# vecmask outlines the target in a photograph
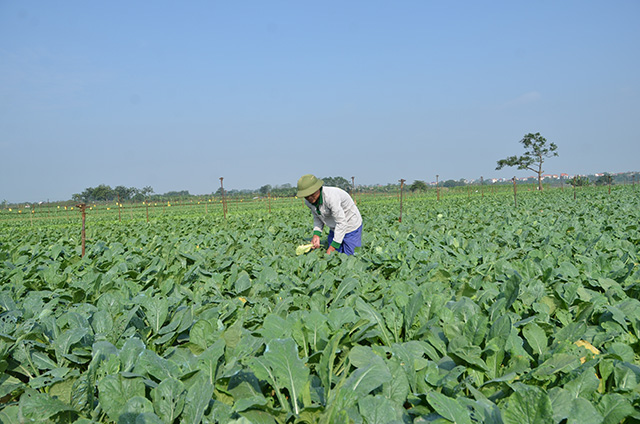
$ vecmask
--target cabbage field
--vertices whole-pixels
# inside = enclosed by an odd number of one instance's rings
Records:
[[[512,193],[443,192],[438,202],[434,193],[405,197],[400,223],[398,197],[363,196],[357,199],[364,221],[363,245],[353,257],[316,250],[297,257],[295,248],[310,241],[312,222],[308,209],[295,199],[278,199],[268,206],[260,199],[232,206],[224,219],[221,206],[156,208],[148,223],[143,209],[118,215],[114,210],[87,210],[85,257],[81,257],[81,220],[77,210],[34,221],[33,214],[0,213],[0,422],[131,423],[459,423],[554,423],[607,424],[640,422],[640,191],[634,186],[614,186],[611,192],[597,187],[569,190],[518,193],[516,209]]]

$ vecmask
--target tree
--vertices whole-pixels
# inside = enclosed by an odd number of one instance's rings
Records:
[[[112,190],[114,191],[115,195],[120,201],[129,200],[136,194],[137,194],[139,190],[134,187],[126,188],[128,187],[122,186],[117,186]]]
[[[428,190],[428,186],[427,186],[426,182],[425,182],[421,180],[415,180],[409,187],[410,192],[421,191],[423,192]]]
[[[340,188],[348,192],[352,189],[352,185],[351,184],[348,180],[343,177],[337,176],[339,177],[323,177],[322,179],[324,183],[325,186],[329,186],[336,187]]]
[[[461,186],[466,184],[460,180],[461,181],[454,181],[456,180],[449,179],[439,184],[440,186],[449,188]]]
[[[574,177],[568,180],[567,181],[568,184],[574,187],[576,187],[589,186],[590,182],[589,178],[585,176],[574,176]]]
[[[102,184],[94,188],[90,188],[86,189],[83,193],[88,192],[87,201],[104,201],[113,200],[115,197],[115,193],[113,189],[108,185]]]
[[[535,172],[538,177],[538,189],[542,191],[542,175],[543,173],[542,166],[546,158],[558,156],[557,147],[554,143],[547,144],[547,140],[538,133],[533,134],[531,133],[526,134],[520,142],[526,148],[525,153],[521,156],[511,156],[497,161],[497,165],[496,170],[499,170],[506,166],[512,167],[516,166],[520,169],[526,169]]]
[[[609,174],[605,174],[598,177],[599,178],[595,181],[595,185],[599,186],[612,184],[613,180],[613,176]]]
[[[260,187],[259,191],[262,195],[266,195],[271,192],[272,186],[268,184],[267,184]]]

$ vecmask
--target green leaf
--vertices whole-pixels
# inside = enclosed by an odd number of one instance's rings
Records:
[[[518,273],[514,271],[512,275],[509,278],[504,284],[504,292],[503,292],[506,302],[504,309],[506,312],[511,307],[518,298],[520,290],[520,284],[522,279]]]
[[[459,424],[471,424],[471,420],[469,415],[469,411],[455,400],[438,392],[431,392],[427,394],[427,400],[436,412],[444,418],[452,422]]]
[[[318,311],[311,311],[304,319],[304,325],[307,331],[309,343],[314,351],[319,350],[318,343],[326,340],[329,332],[326,316]]]
[[[233,395],[234,401],[234,410],[240,412],[244,411],[250,408],[265,406],[268,402],[264,396],[256,386],[248,381],[243,381],[234,387],[229,389],[229,392]]]
[[[622,422],[627,417],[633,414],[635,410],[630,401],[621,395],[616,393],[606,393],[601,399],[596,408],[604,418],[602,422],[604,424],[617,424]]]
[[[265,316],[263,322],[262,327],[263,327],[261,332],[263,337],[268,341],[272,340],[277,339],[287,338],[291,336],[292,332],[292,325],[286,320],[280,316],[272,313]]]
[[[180,377],[181,371],[178,365],[159,356],[153,351],[147,349],[142,352],[134,370],[136,372],[143,374],[145,373],[161,381],[168,378],[176,378]]]
[[[461,335],[451,340],[449,344],[449,351],[451,355],[456,357],[465,362],[466,364],[474,366],[484,371],[488,371],[488,367],[480,357],[481,353],[481,349],[477,346],[472,345],[465,337]]]
[[[354,310],[350,307],[347,306],[339,308],[333,309],[329,312],[328,319],[328,323],[333,330],[337,331],[343,327],[343,325],[352,323],[356,321],[356,316]]]
[[[352,364],[357,367],[356,371],[352,373],[346,381],[344,385],[345,390],[354,392],[357,397],[362,397],[391,380],[392,376],[387,366],[382,358],[374,353],[370,348],[359,346],[355,346],[349,354],[349,359]]]
[[[121,412],[120,419],[121,420],[123,414],[129,414],[135,416],[145,413],[153,413],[153,404],[147,399],[143,396],[135,396],[125,401],[126,403]]]
[[[574,397],[570,391],[559,388],[554,388],[548,393],[552,404],[554,422],[562,422],[566,419],[566,423],[579,424],[597,424],[602,423],[603,419],[602,415],[598,412],[593,404],[586,399],[581,397]]]
[[[155,388],[151,390],[151,395],[153,402],[153,408],[155,412],[162,421],[167,424],[173,423],[181,413],[184,407],[187,392],[183,383],[179,380],[171,378],[163,381]]]
[[[180,418],[181,423],[194,424],[199,424],[202,420],[204,413],[212,399],[214,387],[208,380],[207,376],[200,372],[192,378],[192,383],[188,390],[186,397],[184,409]]]
[[[198,369],[202,370],[209,380],[211,384],[215,383],[219,360],[224,355],[225,343],[225,339],[221,338],[199,355],[197,365]]]
[[[595,368],[588,368],[583,370],[579,376],[573,380],[565,384],[564,388],[571,393],[573,398],[582,397],[587,398],[594,393],[595,393],[599,386],[600,382],[595,372]]]
[[[142,303],[142,308],[144,309],[147,320],[155,335],[158,334],[163,325],[168,315],[168,300],[164,297],[157,297],[146,297]]]
[[[142,353],[146,350],[144,343],[140,339],[136,338],[129,338],[124,344],[118,355],[121,361],[122,365],[122,372],[130,372],[134,368]]]
[[[88,331],[86,328],[75,328],[66,330],[55,339],[53,343],[55,350],[58,363],[61,366],[65,365],[68,362],[65,357],[72,345],[76,344],[84,338]]]
[[[607,353],[610,353],[616,355],[621,359],[627,362],[633,362],[634,360],[635,353],[632,347],[623,343],[618,342],[610,344],[607,349]]]
[[[209,346],[215,341],[216,332],[214,327],[208,320],[200,319],[194,323],[190,331],[189,340],[193,343],[197,345],[204,350]]]
[[[80,376],[73,384],[71,396],[71,405],[79,411],[89,412],[93,408],[95,399],[95,377],[93,377],[94,372],[88,372]]]
[[[580,364],[579,358],[570,354],[559,353],[554,355],[534,370],[532,374],[536,377],[547,377],[556,373],[561,372],[567,373],[577,368]]]
[[[23,417],[29,420],[45,421],[57,414],[66,411],[75,411],[74,408],[58,399],[45,394],[30,390],[22,395],[19,402],[20,411]]]
[[[524,327],[522,331],[524,337],[534,353],[540,357],[547,352],[548,343],[546,334],[543,329],[539,327],[536,323],[532,322]]]
[[[76,380],[75,378],[69,378],[65,380],[58,382],[52,384],[49,388],[48,394],[62,401],[66,404],[72,405],[73,387]]]
[[[405,334],[411,334],[411,328],[417,315],[424,303],[422,291],[418,291],[412,296],[407,304],[404,309],[404,318]]]
[[[553,417],[552,408],[549,396],[541,388],[518,383],[514,385],[515,391],[508,399],[507,407],[503,411],[504,424],[550,424],[554,422]]]
[[[340,284],[337,289],[333,298],[333,305],[341,305],[341,301],[343,297],[352,292],[360,285],[359,281],[354,278],[345,278]]]
[[[616,363],[614,370],[614,379],[617,390],[624,392],[633,391],[638,387],[640,380],[640,367],[626,362]]]
[[[249,362],[252,369],[258,378],[272,382],[273,381],[276,385],[275,389],[283,387],[288,389],[295,414],[299,414],[300,410],[298,402],[301,398],[305,385],[307,385],[309,374],[309,370],[298,356],[297,346],[293,340],[289,339],[276,339],[269,342],[262,357],[256,358]]]
[[[411,388],[408,376],[404,368],[406,364],[394,358],[387,361],[387,365],[393,378],[388,382],[384,383],[382,387],[382,394],[387,398],[401,405],[407,400],[407,396],[411,393]],[[417,376],[415,369],[411,377]]]
[[[549,397],[551,402],[553,413],[553,417],[556,423],[562,422],[565,419],[570,416],[573,400],[577,398],[573,396],[571,392],[563,388],[557,387],[553,387],[549,392]]]
[[[240,413],[241,418],[228,422],[228,424],[278,424],[278,422],[271,413],[265,411],[257,410],[248,410]],[[305,422],[311,422],[309,421],[302,421]]]
[[[143,412],[139,413],[133,412],[126,412],[121,415],[118,420],[118,424],[163,424],[163,422],[155,413],[151,412]]]
[[[338,330],[330,339],[323,351],[316,371],[318,374],[324,388],[326,396],[329,397],[332,387],[334,372],[334,364],[336,356],[339,350],[340,341],[345,334],[345,330]]]
[[[22,424],[24,420],[20,418],[19,413],[20,415],[20,410],[19,405],[12,405],[6,407],[0,411],[0,422],[4,424]]]
[[[239,273],[234,285],[236,295],[240,295],[241,294],[250,288],[251,288],[251,281],[250,277],[246,271],[243,271]]]
[[[121,412],[129,399],[138,396],[144,397],[145,393],[145,386],[141,378],[126,379],[116,375],[110,375],[101,379],[98,383],[98,396],[101,407],[109,417],[113,421],[117,422]]]
[[[504,314],[498,317],[493,323],[489,331],[487,338],[488,341],[495,339],[500,340],[497,345],[502,346],[507,339],[511,333],[511,330],[513,325],[510,315]]]
[[[400,422],[403,413],[401,405],[396,403],[389,399],[381,396],[367,396],[359,400],[358,405],[360,413],[367,424],[387,424],[393,422]]]
[[[391,346],[392,342],[387,328],[385,322],[380,314],[371,306],[360,298],[358,297],[356,301],[356,309],[359,315],[363,318],[369,321],[373,326],[377,328],[381,339],[386,346]]]
[[[555,272],[558,277],[567,281],[571,280],[570,279],[578,277],[580,273],[573,263],[565,261],[560,264],[558,268]]]
[[[20,380],[6,373],[2,373],[0,376],[0,398],[3,397],[24,385]]]
[[[589,401],[583,398],[577,398],[572,400],[570,412],[567,417],[567,424],[599,424],[603,422],[603,417]]]
[[[91,320],[91,324],[94,332],[97,336],[99,334],[106,335],[111,335],[113,331],[113,319],[108,310],[100,309],[94,313]]]

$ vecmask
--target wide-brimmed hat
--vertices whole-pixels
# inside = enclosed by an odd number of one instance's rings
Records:
[[[323,180],[319,179],[311,174],[306,174],[299,179],[297,183],[297,190],[298,188],[297,197],[306,197],[314,193],[321,188],[323,184]]]

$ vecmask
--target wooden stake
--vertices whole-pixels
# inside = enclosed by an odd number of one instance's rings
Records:
[[[84,257],[85,255],[86,228],[85,224],[86,220],[86,204],[82,203],[83,204],[78,204],[77,206],[80,210],[82,215],[81,242],[81,257]]]
[[[402,218],[403,200],[403,192],[404,182],[407,180],[401,179],[400,180],[399,180],[401,184],[400,191],[400,213],[399,222],[402,222]]]
[[[227,206],[224,194],[223,182],[223,178],[225,177],[220,177],[221,188],[221,192],[223,207],[223,214],[225,219],[226,219],[227,213]]]
[[[357,204],[355,196],[355,181],[354,183],[355,177],[353,176],[351,177],[352,181],[352,189],[351,196],[355,203]]]

